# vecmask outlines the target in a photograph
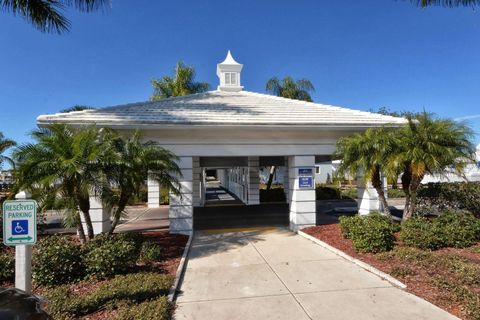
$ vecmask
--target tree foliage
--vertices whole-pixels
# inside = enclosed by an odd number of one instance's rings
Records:
[[[6,12],[10,12],[15,16],[20,16],[33,25],[34,27],[42,32],[51,33],[56,33],[60,34],[69,31],[71,25],[69,20],[64,16],[63,12],[65,9],[72,8],[82,12],[90,12],[107,8],[111,6],[111,0],[0,0],[0,10]]]
[[[269,79],[266,84],[266,90],[271,93],[277,96],[293,99],[306,101],[310,102],[313,101],[309,93],[315,90],[313,84],[309,80],[305,79],[294,80],[291,76],[286,76],[281,80],[276,77]]]
[[[409,0],[413,3],[423,8],[433,6],[454,7],[472,7],[478,5],[480,5],[480,0]]]
[[[2,167],[3,163],[7,162],[14,166],[14,164],[11,158],[2,154],[10,148],[15,146],[16,142],[10,139],[4,137],[4,136],[2,132],[0,132],[0,170]]]
[[[195,82],[195,71],[194,67],[186,66],[181,60],[176,65],[173,77],[169,76],[165,76],[159,79],[152,80],[151,82],[154,91],[152,97],[151,95],[150,100],[159,100],[170,97],[183,96],[207,91],[211,86],[205,82]]]

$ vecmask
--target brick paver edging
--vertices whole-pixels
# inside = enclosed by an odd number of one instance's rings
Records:
[[[301,236],[307,239],[312,241],[326,249],[327,249],[345,259],[378,276],[383,279],[389,282],[395,286],[400,288],[404,290],[407,286],[403,283],[389,275],[366,263],[350,256],[338,249],[318,239],[299,230],[297,233]]]
[[[185,247],[183,254],[176,272],[176,274],[173,285],[172,286],[169,291],[168,298],[169,302],[174,302],[176,298],[179,291],[178,289],[179,289],[186,267],[186,259],[188,255],[191,245],[193,237],[193,232],[189,233],[189,238]]]

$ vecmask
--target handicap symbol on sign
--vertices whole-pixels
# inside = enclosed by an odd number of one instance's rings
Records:
[[[28,234],[28,220],[12,220],[12,235],[24,235]]]

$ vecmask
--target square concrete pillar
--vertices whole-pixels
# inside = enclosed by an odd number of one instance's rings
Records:
[[[160,186],[159,181],[155,180],[149,173],[147,183],[148,203],[148,208],[156,208],[160,207],[160,200],[161,202],[160,195]]]
[[[102,203],[100,199],[95,195],[91,195],[89,201],[90,199],[90,208],[89,212],[94,232],[95,235],[108,232],[111,227],[111,223],[110,216],[111,210],[108,208],[104,208]],[[83,227],[86,233],[87,231],[86,225],[84,222],[84,217],[82,213],[80,215]]]
[[[293,232],[306,227],[313,226],[316,224],[316,202],[314,173],[315,163],[315,156],[290,156],[288,160],[289,190],[290,224],[290,228]],[[304,179],[309,177],[310,178],[311,186],[307,186]],[[305,170],[310,170],[311,174],[305,174]]]
[[[364,215],[368,214],[373,211],[378,211],[383,208],[380,208],[380,203],[377,192],[370,182],[365,182],[363,179],[363,174],[359,171],[356,178],[357,186],[357,196],[358,210],[360,215]]]
[[[200,162],[199,157],[192,157],[192,164],[193,182],[193,186],[192,190],[193,194],[193,206],[200,206],[201,204],[202,192],[202,181],[203,179],[202,170],[200,166]]]
[[[193,157],[181,157],[177,162],[183,176],[178,178],[180,190],[180,194],[176,195],[170,192],[169,218],[170,226],[170,232],[178,234],[190,234],[193,230],[193,169],[194,160]]]
[[[285,157],[284,177],[284,184],[283,182],[285,196],[286,198],[286,202],[289,203],[289,170],[288,161],[288,157]]]
[[[247,205],[256,205],[260,204],[260,193],[259,189],[260,185],[259,166],[259,157],[248,157],[248,200]]]

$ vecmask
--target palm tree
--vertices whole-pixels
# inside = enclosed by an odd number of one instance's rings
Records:
[[[295,81],[291,76],[286,76],[280,81],[277,77],[273,77],[267,81],[266,86],[266,90],[271,93],[277,96],[287,98],[306,101],[311,102],[312,99],[309,92],[314,90],[313,84],[308,80],[302,79]],[[271,166],[270,171],[269,178],[266,187],[268,191],[271,187],[272,183],[276,170],[276,166]]]
[[[14,152],[14,158],[17,163],[17,176],[19,187],[31,190],[38,189],[42,191],[45,199],[66,210],[69,220],[75,224],[82,242],[87,241],[80,218],[80,212],[82,212],[87,229],[88,239],[93,239],[94,235],[92,222],[89,213],[90,207],[89,194],[94,191],[100,194],[104,187],[106,179],[101,175],[100,164],[112,152],[107,142],[105,130],[92,127],[77,129],[61,124],[55,124],[48,128],[39,129],[32,132],[32,136],[36,143],[31,143],[20,146]]]
[[[473,132],[467,125],[447,119],[437,119],[431,114],[424,112],[419,114],[415,117],[407,116],[408,121],[408,125],[401,129],[398,134],[400,138],[399,145],[395,160],[402,169],[403,173],[402,178],[403,189],[406,194],[406,203],[404,211],[404,220],[414,215],[417,192],[421,182],[426,173],[444,174],[446,169],[450,167],[458,173],[462,172],[466,165],[474,161],[475,148],[470,139],[473,137]]]
[[[310,102],[313,101],[309,93],[311,91],[315,91],[313,84],[309,80],[305,79],[295,80],[289,76],[287,76],[280,80],[276,77],[269,79],[266,84],[266,91],[281,97],[293,99],[306,101]]]
[[[70,28],[70,21],[63,15],[61,11],[67,8],[74,8],[83,12],[90,12],[106,8],[111,6],[111,0],[0,0],[0,10],[6,12],[10,12],[14,15],[19,16],[31,23],[34,27],[42,32],[54,32],[60,34],[64,32],[68,32]]]
[[[16,145],[16,142],[12,140],[5,138],[2,132],[0,132],[0,168],[2,168],[3,163],[7,162],[14,166],[14,163],[10,157],[3,155],[4,152],[8,149]]]
[[[384,174],[388,176],[392,173],[392,166],[391,162],[392,156],[395,150],[396,140],[393,132],[382,128],[370,128],[362,133],[357,133],[350,136],[344,137],[338,140],[335,153],[334,158],[342,160],[336,172],[337,177],[343,177],[347,174],[354,177],[359,171],[363,173],[365,182],[371,182],[378,194],[380,200],[384,208],[384,212],[388,217],[392,217],[384,191],[381,175]]]
[[[463,6],[468,7],[472,7],[476,5],[480,5],[480,0],[411,0],[411,2],[415,3],[419,6],[424,8],[425,7],[434,6],[455,7]]]
[[[112,187],[109,188],[108,192],[104,192],[104,200],[108,206],[114,208],[112,212],[113,220],[111,228],[109,232],[113,233],[128,203],[132,196],[139,193],[147,177],[148,173],[164,187],[169,189],[174,193],[179,194],[178,182],[175,176],[180,176],[181,172],[175,161],[179,159],[173,153],[161,147],[156,143],[151,141],[141,142],[142,135],[138,129],[130,138],[126,139],[117,136],[114,140],[115,151],[117,156],[111,161],[107,163],[104,169]]]
[[[151,100],[158,100],[170,97],[181,96],[197,93],[206,92],[211,86],[205,82],[194,82],[195,74],[195,68],[187,66],[180,60],[175,67],[175,73],[173,77],[165,76],[160,79],[151,81],[154,91],[150,99]]]
[[[81,111],[88,110],[94,110],[95,108],[89,106],[81,105],[76,105],[74,106],[69,108],[63,109],[59,112],[61,113],[65,113]]]

